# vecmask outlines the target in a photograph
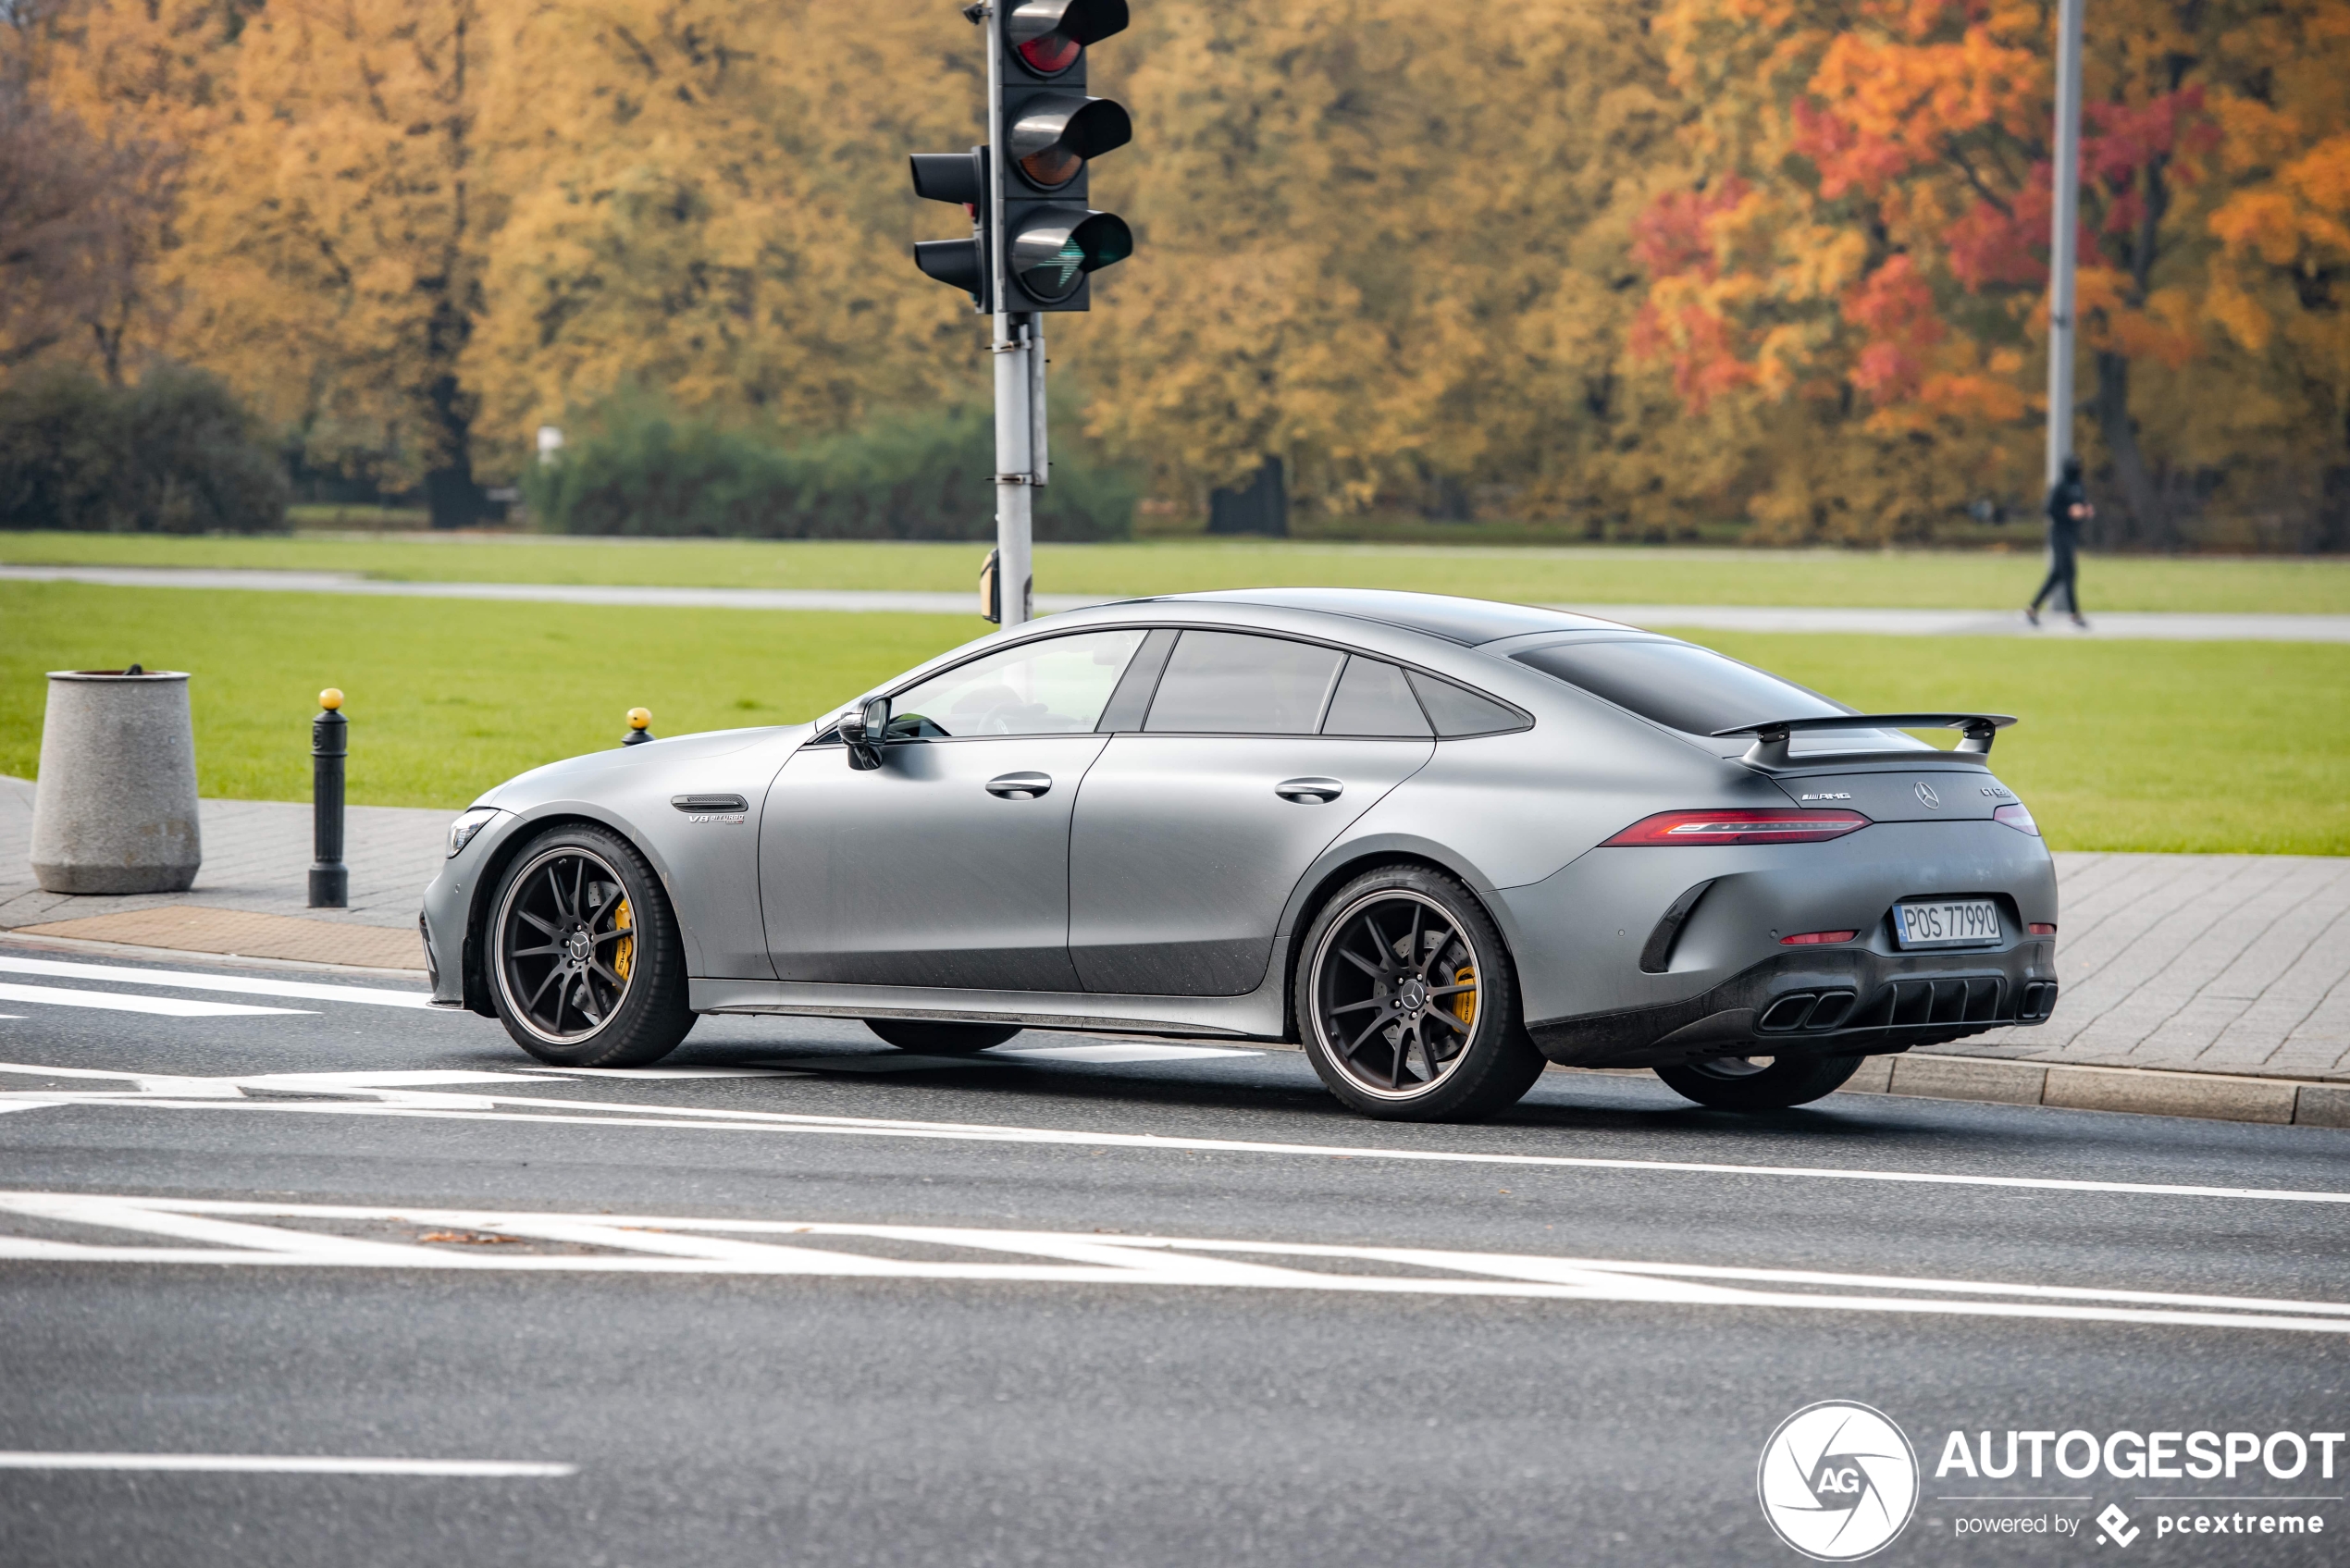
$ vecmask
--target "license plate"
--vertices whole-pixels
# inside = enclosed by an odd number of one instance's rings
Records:
[[[1988,899],[1906,902],[1895,905],[1897,944],[1905,949],[1996,945],[2003,939],[1997,904]]]

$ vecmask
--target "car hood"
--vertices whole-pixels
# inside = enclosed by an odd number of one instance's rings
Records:
[[[473,805],[521,812],[550,800],[592,796],[631,770],[723,756],[771,742],[787,749],[804,743],[815,731],[811,723],[792,726],[750,728],[703,733],[592,752],[550,763],[513,777],[479,796]]]

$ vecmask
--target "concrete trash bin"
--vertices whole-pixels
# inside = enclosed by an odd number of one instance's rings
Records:
[[[49,892],[74,894],[179,893],[191,887],[201,861],[196,776],[187,673],[137,671],[50,672],[32,827],[31,862],[39,886]]]

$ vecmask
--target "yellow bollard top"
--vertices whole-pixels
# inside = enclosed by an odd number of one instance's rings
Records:
[[[632,730],[642,731],[649,728],[653,717],[649,709],[637,707],[628,710],[627,722]]]
[[[328,710],[339,710],[345,698],[340,689],[330,687],[322,690],[319,696],[319,703],[322,709]]]

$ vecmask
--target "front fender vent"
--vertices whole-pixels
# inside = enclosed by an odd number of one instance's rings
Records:
[[[748,802],[744,796],[736,794],[687,794],[672,796],[671,805],[677,810],[691,814],[731,813],[748,811]]]

